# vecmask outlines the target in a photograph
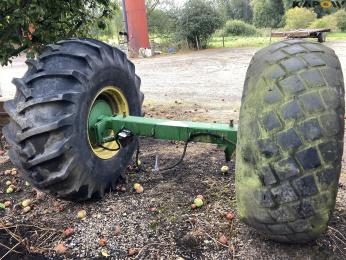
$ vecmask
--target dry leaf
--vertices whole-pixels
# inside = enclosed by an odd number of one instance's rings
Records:
[[[36,189],[35,188],[36,194],[36,199],[39,200],[43,200],[45,197],[45,193],[40,191]]]
[[[120,235],[121,231],[121,227],[118,225],[115,227],[114,234],[116,236]]]
[[[137,248],[129,248],[128,251],[128,256],[133,256],[139,253],[139,249]]]

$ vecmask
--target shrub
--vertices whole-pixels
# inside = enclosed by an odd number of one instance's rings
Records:
[[[296,7],[286,11],[285,16],[286,28],[289,29],[302,29],[306,28],[315,21],[317,16],[315,12],[306,8]]]
[[[206,48],[208,41],[214,32],[222,26],[223,22],[219,14],[215,9],[213,5],[210,1],[204,0],[188,0],[183,7],[180,12],[179,18],[177,24],[177,39],[186,39],[188,42],[190,47],[199,47]]]
[[[317,19],[313,22],[311,24],[309,27],[312,28],[329,28],[333,31],[338,31],[339,29],[337,24],[337,20],[335,16],[336,15],[328,15],[321,18],[322,19]]]
[[[246,23],[246,22],[239,20],[230,20],[228,21],[227,21],[225,26],[223,30],[225,35],[234,35],[241,36],[239,35],[246,36],[255,35],[259,33],[257,32],[256,28],[252,25]]]
[[[341,10],[333,14],[325,16],[320,19],[315,20],[310,26],[310,28],[329,28],[333,30],[331,31],[346,31],[346,12],[345,10]]]
[[[346,31],[346,11],[344,10],[340,10],[334,14],[332,15],[335,16],[336,20],[337,26],[341,31]]]

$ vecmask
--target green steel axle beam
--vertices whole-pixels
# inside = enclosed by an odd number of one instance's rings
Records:
[[[125,130],[130,131],[132,135],[150,137],[163,140],[188,141],[211,143],[216,144],[224,149],[227,161],[230,160],[236,146],[238,125],[233,125],[233,121],[230,121],[230,124],[206,123],[193,122],[189,121],[177,121],[162,119],[158,119],[121,115],[117,115],[115,116],[102,116],[98,118],[96,123],[88,130],[93,132],[94,142],[99,145],[119,139],[119,133]],[[109,135],[113,131],[114,135]]]

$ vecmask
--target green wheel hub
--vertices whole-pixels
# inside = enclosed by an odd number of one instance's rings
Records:
[[[112,86],[107,86],[99,91],[93,101],[91,107],[89,111],[87,129],[88,127],[88,140],[92,151],[95,155],[101,159],[105,160],[110,159],[116,155],[119,151],[113,151],[119,148],[117,142],[110,142],[103,145],[105,147],[109,149],[105,149],[97,145],[95,133],[93,127],[97,122],[101,116],[112,116],[116,114],[124,114],[128,115],[129,111],[128,104],[125,96],[119,88]],[[106,133],[104,133],[106,137],[115,134],[111,129]]]
[[[96,140],[94,132],[92,129],[92,128],[96,123],[97,122],[99,117],[102,116],[112,116],[112,112],[113,110],[110,104],[105,101],[106,100],[101,100],[96,100],[93,106],[92,106],[88,120],[88,125],[89,139],[92,145],[96,143]]]

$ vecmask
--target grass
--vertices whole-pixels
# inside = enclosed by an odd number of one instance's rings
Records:
[[[270,44],[270,37],[260,37],[252,36],[248,37],[236,36],[228,36],[230,37],[225,37],[225,43],[223,47],[223,41],[222,37],[214,37],[210,40],[209,45],[210,48],[216,48],[225,47],[230,48],[251,47],[260,47],[265,46]],[[272,42],[276,41],[280,41],[279,40],[278,38],[272,38]]]
[[[327,37],[327,41],[330,40],[346,40],[346,32],[331,32],[333,33],[328,33]]]
[[[225,43],[224,47],[229,48],[254,47],[262,47],[266,46],[270,44],[270,37],[268,36],[230,36],[225,38]],[[346,32],[331,32],[333,33],[328,33],[327,37],[327,41],[331,41],[346,40]],[[211,48],[223,48],[223,41],[222,37],[214,36],[210,41],[208,47]],[[113,46],[117,46],[118,42],[118,38],[114,37],[100,36],[99,40],[105,41]],[[174,44],[169,44],[169,40],[166,38],[161,38],[155,35],[152,35],[152,39],[155,39],[155,42],[164,46],[169,46]],[[261,35],[270,35],[270,29],[258,29],[261,31]],[[282,38],[272,38],[271,43],[276,42],[282,40]],[[278,29],[279,31],[284,29]]]
[[[244,37],[246,36],[228,36],[230,37],[225,37],[225,43],[224,47],[230,48],[253,47],[262,47],[270,44],[270,37],[257,36]],[[346,32],[335,32],[331,33],[328,33],[327,37],[327,41],[329,41],[346,40]],[[223,41],[222,37],[214,37],[210,40],[209,44],[209,48],[219,48],[223,47]],[[272,43],[275,42],[282,40],[282,38],[272,38],[271,41]]]

